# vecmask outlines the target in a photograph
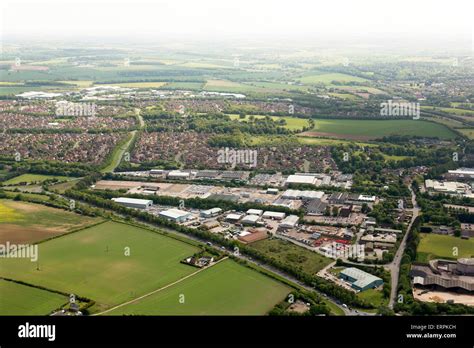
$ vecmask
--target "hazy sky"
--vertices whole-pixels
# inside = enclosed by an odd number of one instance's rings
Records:
[[[172,35],[189,38],[211,38],[235,36],[243,37],[276,36],[315,37],[334,35],[339,36],[352,34],[357,35],[405,34],[428,35],[436,37],[453,36],[461,36],[468,39],[472,35],[473,9],[472,0],[329,0],[320,1],[316,0],[152,0],[148,1],[92,0],[75,1],[59,0],[1,0],[1,27],[3,38],[15,36],[44,37],[78,36],[91,37],[150,37],[159,38]]]

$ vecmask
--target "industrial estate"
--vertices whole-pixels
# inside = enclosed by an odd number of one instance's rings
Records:
[[[473,315],[474,311],[474,110],[472,51],[461,46],[421,46],[317,43],[280,45],[237,42],[223,44],[218,51],[212,44],[165,41],[128,43],[31,40],[4,41],[0,69],[0,315],[77,316],[176,315],[351,316]]]

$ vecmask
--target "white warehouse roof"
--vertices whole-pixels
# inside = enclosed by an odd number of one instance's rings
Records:
[[[260,217],[261,216],[255,215],[246,215],[241,221],[242,223],[246,223],[253,224],[257,222]]]
[[[247,212],[247,214],[252,215],[259,215],[259,216],[263,214],[263,210],[257,209],[248,209]]]
[[[207,210],[202,211],[203,214],[208,215],[217,214],[223,211],[222,210],[222,209],[218,207],[214,207],[216,208],[212,208]]]
[[[285,218],[286,214],[282,212],[265,211],[263,214],[263,217],[268,218],[278,218],[282,219]]]
[[[190,174],[187,172],[176,171],[172,171],[168,173],[168,176],[171,177],[189,177]]]
[[[120,198],[112,198],[113,201],[120,204],[133,204],[146,205],[151,204],[154,202],[151,200],[141,199],[122,197],[118,197]]]
[[[285,182],[288,184],[292,183],[301,184],[313,184],[316,182],[316,178],[314,176],[300,175],[289,175]]]
[[[293,227],[298,223],[299,217],[296,215],[289,215],[281,222],[280,226],[287,227]]]
[[[184,217],[186,217],[191,214],[189,212],[177,209],[168,209],[170,210],[161,211],[159,214],[159,215],[173,219],[178,219]]]
[[[282,198],[293,199],[320,199],[324,196],[324,192],[320,191],[316,191],[306,190],[302,191],[298,190],[287,190],[282,194]]]
[[[242,217],[241,216],[240,214],[230,213],[226,216],[226,219],[231,220],[238,220]]]
[[[360,201],[375,202],[376,198],[376,196],[363,195],[359,195],[358,200]]]
[[[455,170],[448,170],[448,173],[453,174],[470,175],[474,175],[474,169],[472,168],[459,168]]]

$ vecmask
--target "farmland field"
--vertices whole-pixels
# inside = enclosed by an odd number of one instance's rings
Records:
[[[437,258],[454,259],[465,257],[474,257],[474,239],[465,240],[452,236],[420,233],[420,242],[417,249],[417,261],[424,262],[428,262],[429,260]],[[457,248],[458,254],[457,256],[453,256],[453,248]]]
[[[335,119],[315,119],[315,128],[311,131],[303,133],[303,135],[310,136],[324,136],[360,140],[369,140],[391,135],[425,136],[426,137],[438,137],[444,139],[452,139],[456,137],[455,133],[445,126],[431,122],[420,120],[357,120]]]
[[[368,80],[355,76],[339,73],[321,73],[323,74],[306,76],[299,79],[301,83],[310,84],[316,84],[320,83],[325,84],[330,84],[334,81],[343,82],[364,82]]]
[[[195,271],[195,268],[179,263],[184,257],[194,254],[198,249],[193,246],[141,228],[114,222],[107,222],[39,244],[39,257],[40,271],[37,270],[37,264],[25,259],[0,259],[0,276],[22,281],[56,290],[87,297],[96,301],[97,311],[135,298],[179,279]],[[131,251],[128,257],[126,250]]]
[[[314,276],[320,270],[332,262],[332,259],[327,258],[317,253],[298,246],[290,242],[276,238],[274,239],[268,239],[256,242],[251,244],[252,247],[270,257],[273,257],[285,263],[290,264],[294,267],[301,267],[303,271]]]
[[[40,289],[0,279],[0,315],[46,315],[68,302],[68,298],[63,295]]]
[[[37,204],[25,202],[2,199],[0,201],[0,243],[4,243],[8,241],[12,243],[33,243],[51,237],[68,232],[72,230],[87,226],[100,221],[98,218],[87,217],[70,212]]]
[[[118,86],[128,88],[159,88],[165,85],[166,85],[167,82],[129,82],[125,83],[111,84],[114,86]]]
[[[458,129],[458,131],[462,133],[464,135],[469,139],[474,139],[474,129],[470,128],[465,128],[463,129]]]
[[[426,110],[429,111],[441,111],[443,112],[457,115],[461,115],[474,116],[474,110],[469,110],[457,108],[440,107],[428,106],[421,106],[421,108]]]
[[[170,82],[160,87],[162,89],[183,89],[198,90],[202,89],[203,83],[201,82]]]
[[[12,178],[8,180],[3,183],[5,185],[15,185],[21,183],[41,182],[52,179],[56,179],[62,181],[70,179],[69,177],[63,176],[44,175],[40,174],[23,174]]]
[[[298,130],[308,126],[309,124],[307,120],[305,119],[294,117],[287,117],[269,116],[275,121],[277,121],[282,119],[286,121],[286,125],[284,127],[291,130]],[[246,115],[245,118],[241,119],[238,115],[232,114],[230,115],[229,115],[231,119],[235,120],[244,121],[248,121],[251,115]],[[263,115],[253,115],[255,119],[256,118],[264,118],[267,116]]]
[[[292,289],[266,276],[238,264],[230,260],[225,260],[183,281],[143,299],[119,308],[106,314],[117,315],[243,315],[264,315],[276,304],[285,298]],[[184,303],[180,303],[180,295],[184,295]]]

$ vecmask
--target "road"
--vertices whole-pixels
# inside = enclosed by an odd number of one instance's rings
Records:
[[[412,218],[408,226],[405,234],[394,257],[393,261],[389,264],[385,265],[385,269],[389,270],[391,273],[391,291],[389,303],[389,307],[393,308],[397,295],[400,265],[406,246],[407,238],[415,220],[419,214],[420,209],[416,201],[416,195],[409,185],[413,207],[412,211],[413,213]]]
[[[407,228],[406,232],[401,241],[398,249],[393,259],[389,264],[383,265],[384,269],[390,272],[391,276],[391,292],[389,302],[389,306],[392,310],[397,296],[397,292],[399,276],[400,264],[406,247],[406,243],[409,232],[411,229],[415,220],[419,214],[420,209],[416,201],[416,195],[410,187],[410,188],[412,204],[413,204],[413,209],[411,209],[413,214],[410,222]],[[379,265],[354,262],[348,260],[344,260],[345,263],[357,266],[372,267],[378,267]]]

